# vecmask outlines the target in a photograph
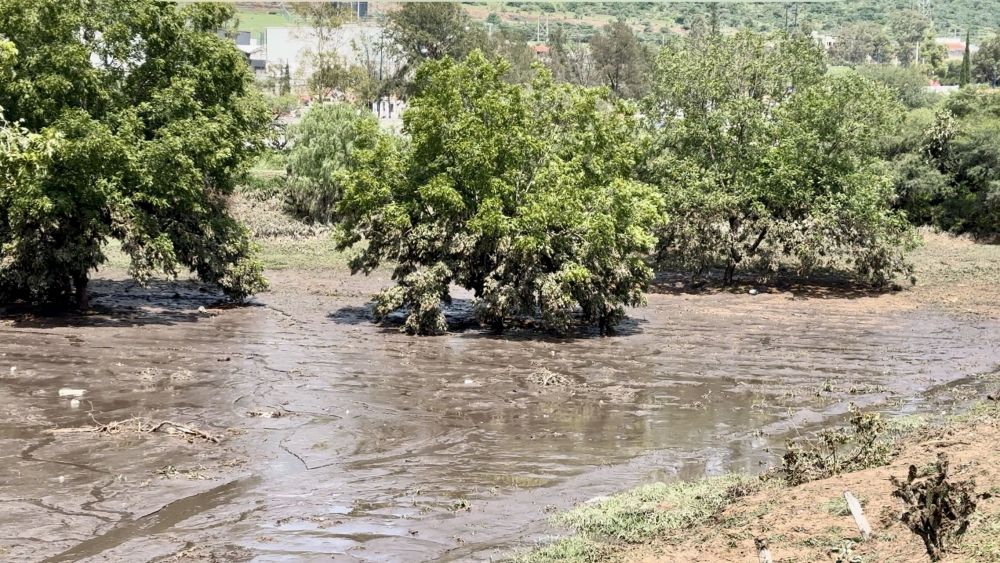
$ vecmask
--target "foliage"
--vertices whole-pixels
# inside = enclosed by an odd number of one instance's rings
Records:
[[[864,413],[852,405],[850,423],[851,429],[841,428],[821,431],[815,440],[788,441],[782,468],[786,482],[791,486],[844,473],[888,464],[894,454],[894,443],[886,437],[887,425],[879,413]]]
[[[101,246],[110,238],[118,239],[131,260],[130,275],[143,282],[157,271],[174,275],[181,266],[192,269],[205,281],[218,283],[232,298],[243,298],[267,286],[245,229],[227,214],[226,204],[239,173],[259,148],[268,124],[267,109],[255,93],[242,54],[216,33],[232,15],[231,8],[209,5],[189,6],[179,10],[173,5],[147,1],[97,0],[86,5],[49,0],[11,0],[0,4],[0,36],[7,37],[0,62],[0,104],[9,122],[4,126],[5,154],[1,155],[5,186],[0,195],[0,302],[65,303],[73,300],[85,307],[87,279],[91,271],[105,261]]]
[[[889,478],[894,486],[893,496],[902,500],[906,507],[900,518],[913,532],[921,537],[932,562],[941,560],[949,548],[960,540],[968,528],[970,517],[977,507],[977,497],[975,493],[975,482],[971,479],[954,483],[948,480],[949,463],[944,453],[939,453],[937,460],[925,475],[920,475],[915,465],[911,465],[905,482],[893,476]]]
[[[417,66],[423,60],[437,60],[447,57],[460,59],[477,47],[482,45],[482,30],[474,26],[460,5],[453,3],[406,3],[390,14],[388,30],[389,36],[410,68]]]
[[[994,87],[1000,85],[1000,34],[995,34],[981,45],[979,50],[972,59],[972,74],[977,81],[989,84]]]
[[[474,52],[462,64],[449,59],[425,63],[417,73],[416,92],[403,119],[410,140],[407,144],[369,126],[357,137],[354,169],[344,177],[344,197],[340,205],[339,245],[343,248],[366,241],[352,262],[352,270],[368,272],[384,262],[393,262],[396,285],[376,296],[376,318],[381,319],[395,309],[408,309],[406,331],[423,334],[441,332],[446,326],[440,303],[448,301],[448,286],[453,283],[474,292],[479,321],[499,329],[518,317],[538,318],[543,327],[561,332],[568,330],[578,311],[582,321],[609,328],[623,317],[625,305],[638,305],[652,272],[643,259],[655,241],[649,231],[662,219],[661,199],[651,187],[629,179],[640,155],[638,124],[632,107],[599,91],[557,84],[543,71],[528,87],[504,82],[507,66]]]
[[[837,40],[832,46],[829,53],[832,63],[846,65],[859,65],[867,63],[890,63],[892,58],[891,47],[891,41],[882,25],[871,22],[852,22],[840,28],[837,32]]]
[[[949,96],[941,110],[936,113],[932,122],[925,124],[922,131],[909,130],[904,139],[898,139],[890,148],[897,173],[896,186],[900,205],[914,222],[929,224],[956,233],[969,233],[982,238],[994,238],[1000,231],[1000,94],[986,89],[969,87]]]
[[[672,220],[662,233],[660,255],[666,262],[699,272],[719,264],[725,264],[724,283],[731,283],[737,268],[755,268],[765,273],[776,271],[783,258],[795,258],[801,271],[835,268],[849,271],[862,281],[882,285],[898,274],[911,272],[904,253],[914,244],[914,234],[902,215],[892,209],[892,178],[875,153],[883,138],[897,126],[901,113],[888,90],[851,72],[824,77],[823,52],[807,37],[740,32],[731,37],[717,36],[700,43],[685,42],[663,49],[657,60],[653,90],[647,108],[656,142],[644,176],[661,187]]]
[[[279,82],[279,96],[288,96],[291,92],[291,83],[290,68],[287,63],[282,67]]]
[[[579,41],[571,41],[567,33],[563,31],[562,27],[558,27],[552,34],[549,44],[550,50],[548,65],[555,79],[559,81],[584,86],[594,86],[599,84],[600,76],[589,46]]]
[[[613,553],[608,545],[577,536],[561,539],[551,544],[536,550],[514,557],[513,561],[517,563],[548,563],[561,562],[584,563],[597,563],[605,560]]]
[[[647,77],[650,56],[645,47],[640,44],[632,31],[631,27],[621,19],[607,25],[591,37],[590,44],[593,58],[603,82],[615,95],[632,98],[641,98],[648,89]]]
[[[377,127],[377,120],[368,112],[341,103],[314,105],[290,131],[291,143],[287,164],[288,176],[285,196],[287,205],[294,215],[309,222],[328,223],[335,219],[335,208],[342,195],[342,185],[339,174],[349,167],[351,151],[359,135]]]
[[[925,74],[917,68],[911,67],[904,67],[888,64],[883,65],[862,65],[857,68],[858,74],[870,80],[882,84],[892,90],[898,100],[909,108],[926,107],[931,98],[927,91],[928,80]]]

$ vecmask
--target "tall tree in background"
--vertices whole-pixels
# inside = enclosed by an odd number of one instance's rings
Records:
[[[87,284],[92,271],[105,262],[104,245],[110,238],[118,240],[131,261],[129,273],[143,283],[155,272],[177,274],[182,268],[194,271],[202,280],[218,283],[232,297],[241,299],[266,287],[246,229],[227,213],[227,200],[239,175],[262,144],[270,122],[266,106],[254,87],[243,55],[231,43],[215,34],[233,15],[233,8],[202,3],[183,7],[151,0],[93,0],[85,4],[55,0],[6,0],[0,4],[0,37],[7,38],[0,60],[0,102],[5,118],[1,137],[21,139],[0,149],[0,301],[87,305]]]
[[[997,33],[987,40],[983,42],[976,54],[972,60],[972,77],[978,81],[987,83],[994,87],[1000,85],[1000,33]]]
[[[404,3],[400,8],[389,15],[388,34],[399,50],[408,67],[413,68],[426,59],[438,60],[448,56],[457,59],[461,59],[474,48],[481,46],[485,33],[472,22],[459,3]]]
[[[670,220],[662,234],[660,256],[676,265],[695,270],[724,265],[723,283],[731,283],[739,267],[774,273],[783,258],[796,258],[802,271],[826,267],[845,267],[860,279],[879,285],[910,269],[903,256],[913,237],[904,216],[892,210],[893,185],[875,150],[900,117],[901,109],[887,89],[852,73],[826,77],[823,49],[806,36],[762,35],[742,31],[731,37],[719,36],[708,42],[670,45],[659,54],[646,112],[655,140],[649,166],[642,177],[662,188]]]
[[[961,69],[960,74],[959,85],[964,87],[971,83],[971,62],[970,39],[970,31],[967,30],[967,32]]]
[[[590,42],[592,54],[603,82],[608,86],[615,95],[630,98],[639,98],[644,95],[648,87],[647,79],[649,54],[644,46],[640,44],[629,25],[621,20],[607,25],[593,35]]]
[[[836,34],[836,40],[830,50],[830,57],[834,63],[853,66],[871,62],[878,63],[886,63],[891,57],[890,46],[891,42],[884,29],[881,25],[870,22],[854,22],[841,27]]]
[[[282,73],[280,78],[279,87],[279,95],[284,96],[290,94],[291,90],[291,85],[290,66],[286,63],[282,68]]]
[[[906,65],[918,62],[920,45],[931,27],[932,23],[925,15],[916,10],[901,10],[890,17],[889,28],[896,45],[895,55],[901,64]]]
[[[555,79],[559,81],[584,86],[594,86],[600,83],[600,75],[591,51],[588,45],[579,41],[572,41],[562,27],[558,27],[552,34],[549,44],[550,48],[549,66]]]
[[[306,52],[306,58],[312,67],[308,82],[309,89],[314,93],[321,95],[332,89],[342,89],[347,86],[349,71],[338,52],[338,48],[346,46],[339,43],[338,30],[352,15],[346,3],[334,2],[301,2],[292,4],[292,9],[309,25],[316,42],[316,50]]]

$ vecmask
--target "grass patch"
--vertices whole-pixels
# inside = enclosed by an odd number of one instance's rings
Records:
[[[280,270],[285,269],[318,270],[341,268],[346,268],[349,256],[349,252],[341,252],[336,249],[332,236],[328,234],[306,238],[276,238],[260,240],[260,258],[266,269]]]
[[[829,515],[844,517],[852,515],[845,498],[841,495],[830,500],[823,504],[823,508]],[[862,507],[867,506],[867,499],[859,495],[858,500]]]
[[[657,483],[641,486],[603,500],[584,504],[554,518],[555,522],[575,528],[576,534],[539,549],[515,557],[514,561],[535,563],[550,562],[589,562],[605,560],[623,544],[637,544],[675,531],[688,530],[710,519],[735,500],[759,490],[763,485],[761,478],[742,475],[726,475],[689,482]]]
[[[1000,514],[988,514],[980,513],[973,516],[969,532],[965,536],[961,549],[961,554],[967,556],[973,561],[1000,561]]]
[[[557,541],[540,549],[517,556],[512,560],[518,563],[538,563],[561,562],[588,563],[596,563],[607,559],[613,552],[610,546],[579,536],[571,536]]]

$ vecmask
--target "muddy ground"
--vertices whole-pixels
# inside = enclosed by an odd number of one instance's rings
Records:
[[[978,394],[975,377],[1000,365],[1000,324],[996,310],[998,249],[931,234],[917,259],[923,284],[881,296],[838,285],[761,287],[758,295],[691,288],[683,280],[663,276],[645,308],[633,311],[614,338],[583,334],[567,340],[520,332],[499,337],[468,326],[442,337],[415,338],[369,323],[367,297],[390,281],[385,275],[350,277],[343,266],[293,267],[269,272],[274,289],[243,308],[223,307],[219,295],[186,280],[138,287],[113,269],[99,273],[93,288],[93,315],[53,317],[9,313],[0,323],[0,557],[10,561],[316,560],[372,561],[487,560],[558,533],[546,523],[551,512],[649,480],[696,477],[731,470],[758,471],[774,463],[785,438],[840,419],[851,402],[895,413],[923,412]],[[466,316],[469,304],[459,296],[453,317]]]

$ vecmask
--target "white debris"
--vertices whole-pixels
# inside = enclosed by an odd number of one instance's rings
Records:
[[[204,306],[199,306],[198,311],[199,313],[203,314],[207,314],[207,311]]]
[[[79,399],[73,398],[70,402],[70,408],[75,409],[79,408],[80,404],[80,403]]]
[[[471,379],[465,379],[464,382],[465,385],[474,385],[475,383],[475,381]]]
[[[757,295],[758,293],[759,292],[755,289],[750,289],[749,292],[750,295]]]
[[[10,373],[13,374],[15,373],[17,369],[16,366],[11,366],[10,369]]]
[[[85,389],[60,388],[58,392],[58,397],[82,397],[85,393]]]

